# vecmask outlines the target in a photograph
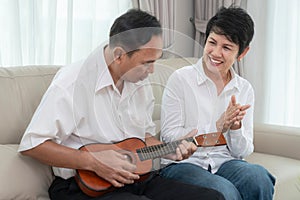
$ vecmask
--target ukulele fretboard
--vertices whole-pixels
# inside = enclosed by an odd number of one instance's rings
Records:
[[[176,149],[178,146],[182,141],[183,140],[177,140],[177,141],[166,143],[161,144],[152,146],[148,146],[143,148],[137,149],[136,151],[141,161],[152,159],[159,158],[165,155],[176,152]],[[186,141],[191,142],[193,141],[193,137],[192,137],[185,139]]]

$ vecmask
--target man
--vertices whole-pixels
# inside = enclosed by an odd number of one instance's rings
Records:
[[[222,132],[228,145],[212,147],[201,147],[189,158],[178,163],[171,164],[170,160],[163,160],[163,164],[168,166],[161,171],[161,176],[195,185],[214,189],[222,193],[227,200],[271,200],[274,192],[275,179],[266,169],[261,166],[248,163],[242,160],[253,152],[253,120],[254,92],[249,82],[234,72],[232,65],[243,58],[249,50],[249,46],[254,34],[254,24],[251,18],[243,9],[235,7],[222,8],[209,20],[206,30],[206,38],[203,55],[196,65],[184,67],[174,72],[169,79],[162,99],[162,130],[161,135],[163,141],[168,142],[178,139],[195,128],[199,133]]]
[[[129,155],[118,150],[108,149],[101,151],[86,151],[78,150],[81,146],[96,143],[112,144],[133,137],[142,139],[148,145],[161,143],[153,137],[155,128],[151,118],[153,106],[153,94],[147,78],[148,74],[154,72],[153,64],[162,54],[162,29],[156,18],[140,10],[131,10],[116,19],[110,30],[110,37],[108,45],[101,46],[92,53],[86,60],[64,67],[58,72],[36,111],[23,137],[19,150],[23,154],[37,159],[42,162],[52,166],[56,177],[49,189],[49,194],[51,199],[145,199],[211,199],[222,199],[223,197],[217,191],[187,185],[164,179],[153,173],[148,179],[138,182],[139,174],[135,173],[136,163]],[[114,190],[100,196],[94,197],[80,189],[74,177],[75,169],[93,172],[112,186]],[[166,155],[166,159],[181,160],[190,156],[197,149],[194,145],[183,140],[176,150],[177,153]],[[187,135],[192,136],[196,132],[192,132]]]

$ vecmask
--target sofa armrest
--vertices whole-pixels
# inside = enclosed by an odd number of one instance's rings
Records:
[[[254,130],[254,140],[255,152],[265,153],[270,154],[282,156],[296,159],[300,161],[300,129],[298,128],[288,127],[273,125],[260,124],[256,124]]]
[[[51,167],[43,164],[32,158],[24,156],[17,152],[19,145],[15,144],[0,145],[0,157],[1,158],[0,165],[0,199],[9,199],[20,200],[31,199],[44,200],[49,199],[48,193],[48,189],[50,185],[54,178]]]

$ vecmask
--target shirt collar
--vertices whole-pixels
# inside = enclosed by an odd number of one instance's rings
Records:
[[[106,45],[101,45],[96,51],[94,54],[94,58],[92,57],[91,59],[95,59],[96,61],[96,66],[98,70],[98,75],[96,84],[95,91],[96,92],[106,87],[114,84],[112,77],[110,73],[107,65],[105,61],[104,52],[104,47],[105,49]]]
[[[200,58],[196,64],[194,66],[197,72],[197,84],[200,85],[204,83],[205,82],[210,80],[206,75],[203,68],[202,59],[204,58]],[[230,69],[231,76],[232,76],[230,81],[227,86],[232,89],[234,88],[239,91],[240,90],[238,86],[238,79],[236,77],[238,76],[232,66]]]
[[[233,67],[231,67],[230,70],[231,75],[231,79],[229,83],[228,82],[228,87],[233,89],[233,88],[237,90],[238,91],[240,91],[239,83],[237,77],[238,75],[235,71]]]
[[[202,59],[204,58],[200,58],[196,64],[194,66],[195,70],[196,68],[197,74],[197,84],[199,85],[203,84],[206,80],[207,82],[209,78],[205,75],[202,63]]]

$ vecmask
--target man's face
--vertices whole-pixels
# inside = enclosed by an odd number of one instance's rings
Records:
[[[230,68],[234,63],[237,57],[239,48],[237,44],[234,43],[227,39],[224,35],[220,35],[213,32],[211,32],[208,37],[204,48],[203,60],[206,67],[210,72],[224,74],[222,73],[227,73]]]
[[[162,56],[162,50],[163,44],[162,37],[163,36],[160,35],[156,36],[152,36],[151,40],[149,42],[142,46],[130,56],[126,54],[122,56],[126,56],[121,65],[121,74],[123,74],[121,78],[123,80],[131,82],[137,82],[143,80],[148,77],[149,73],[153,73],[154,71],[154,62]]]

